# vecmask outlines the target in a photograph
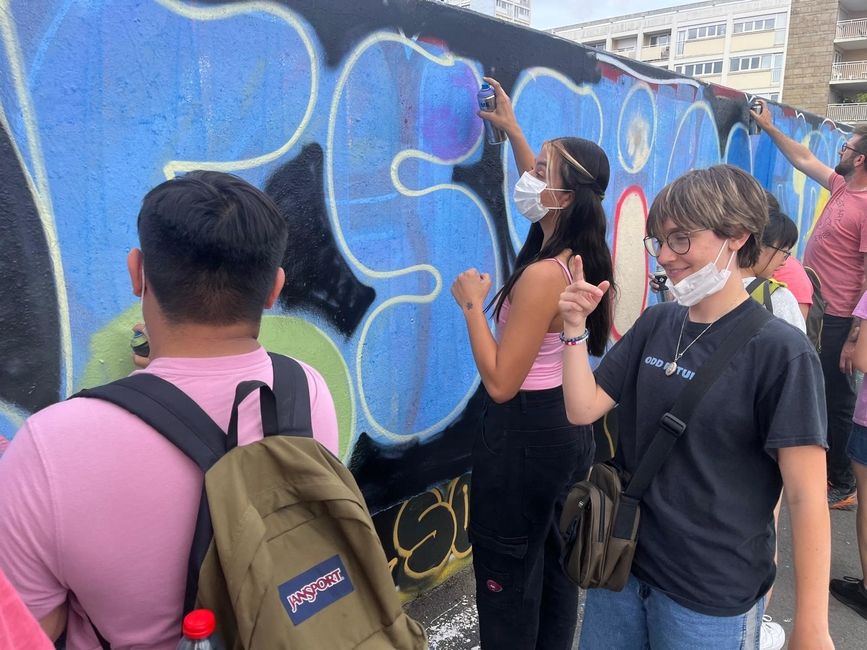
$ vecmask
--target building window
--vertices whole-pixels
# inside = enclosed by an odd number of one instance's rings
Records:
[[[670,34],[654,34],[649,37],[648,44],[650,46],[662,46],[669,45],[671,37]]]
[[[606,49],[605,48],[605,41],[601,41],[597,42],[590,42],[582,44],[587,47],[602,50]]]
[[[718,74],[722,73],[723,60],[713,61],[685,64],[674,66],[677,73],[692,77],[704,76]]]
[[[758,17],[747,20],[735,21],[733,28],[733,34],[773,30],[776,29],[776,17],[772,16],[770,17]]]
[[[735,57],[730,60],[730,72],[740,72],[760,70],[773,70],[777,78],[775,81],[779,81],[779,76],[781,71],[783,58],[782,54],[765,54],[743,57]]]
[[[720,23],[720,24],[692,27],[682,31],[685,35],[684,40],[696,40],[708,38],[716,38],[725,36],[726,32],[726,23]]]

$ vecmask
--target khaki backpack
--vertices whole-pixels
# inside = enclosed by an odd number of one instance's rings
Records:
[[[274,368],[274,389],[259,381],[242,382],[237,388],[228,432],[223,432],[197,404],[170,383],[148,373],[137,374],[78,395],[109,400],[143,419],[186,454],[206,473],[188,571],[185,613],[198,606],[213,610],[227,650],[311,649],[414,650],[428,647],[422,627],[403,612],[380,542],[361,493],[351,473],[332,454],[312,438],[307,380],[302,367],[291,358],[270,354]],[[263,440],[237,447],[238,406],[250,393],[259,390],[264,436]]]

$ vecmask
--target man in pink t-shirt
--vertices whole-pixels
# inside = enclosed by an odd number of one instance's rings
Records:
[[[855,503],[855,481],[846,451],[856,397],[853,357],[860,329],[860,319],[851,314],[867,287],[867,126],[858,126],[839,151],[840,161],[833,170],[817,159],[807,147],[789,138],[774,126],[767,104],[762,101],[762,113],[751,112],[753,117],[791,163],[800,171],[831,191],[831,196],[808,239],[803,262],[815,270],[822,284],[822,294],[826,301],[820,353],[825,381],[829,450],[828,454],[829,504],[831,508],[850,509]]]
[[[44,409],[27,420],[0,461],[0,537],[3,541],[0,566],[52,640],[66,630],[69,650],[98,647],[94,626],[112,646],[173,650],[180,637],[186,572],[203,480],[200,470],[178,449],[139,419],[119,407],[99,400],[75,398]],[[274,381],[270,358],[257,342],[262,311],[273,305],[286,281],[281,264],[287,240],[287,224],[269,197],[237,177],[216,172],[194,172],[160,185],[146,195],[137,221],[141,247],[128,253],[128,266],[134,294],[140,297],[150,345],[150,363],[145,370],[175,384],[197,402],[222,429],[227,429],[236,386],[243,380]],[[305,364],[314,437],[334,452],[337,448],[337,423],[332,397],[321,375]],[[239,445],[262,437],[257,397],[251,395],[239,408]]]

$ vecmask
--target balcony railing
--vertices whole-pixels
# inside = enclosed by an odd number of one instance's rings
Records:
[[[831,81],[858,81],[867,80],[867,61],[857,61],[853,62],[843,62],[833,64],[832,69]]]
[[[635,59],[636,57],[636,47],[628,47],[626,48],[621,48],[613,49],[612,52],[620,56],[628,58]]]
[[[838,104],[829,104],[827,110],[827,117],[837,122],[852,123],[867,122],[867,103],[842,103]]]
[[[641,51],[640,58],[643,61],[656,61],[669,59],[670,51],[670,45],[659,45],[657,46],[643,46]]]
[[[836,39],[840,40],[849,39],[856,39],[863,38],[867,39],[867,19],[856,19],[852,20],[838,21],[836,31]]]

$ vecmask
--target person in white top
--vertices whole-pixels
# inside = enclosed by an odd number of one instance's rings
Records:
[[[798,237],[797,226],[788,216],[781,212],[779,204],[773,195],[767,193],[769,221],[762,235],[761,248],[757,263],[748,269],[742,269],[744,287],[761,303],[764,296],[768,296],[770,301],[770,311],[776,316],[789,323],[806,334],[806,324],[796,298],[788,288],[771,279],[776,270],[791,256],[791,249],[796,245]],[[758,292],[753,292],[754,288],[760,286],[762,280],[770,281],[769,285]]]

